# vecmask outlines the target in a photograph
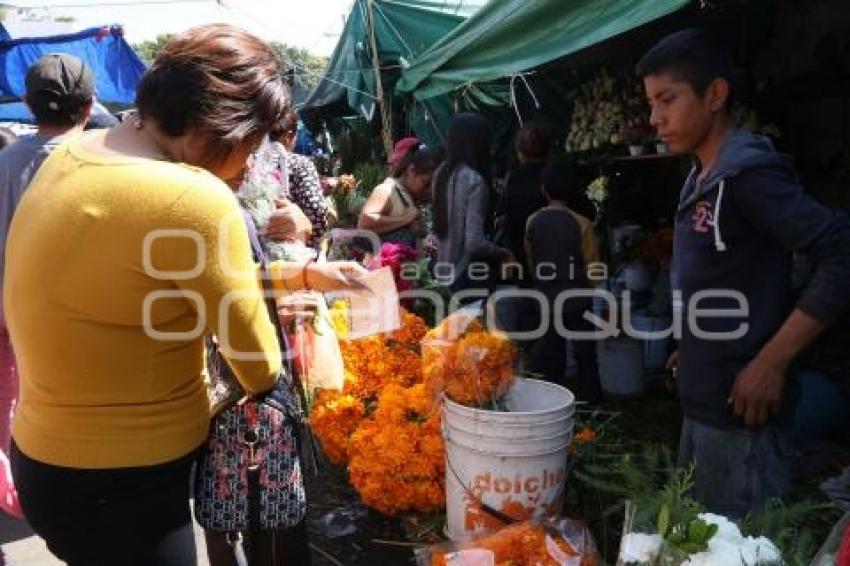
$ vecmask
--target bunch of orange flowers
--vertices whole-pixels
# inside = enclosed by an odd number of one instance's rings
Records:
[[[487,536],[465,546],[464,550],[477,549],[489,550],[493,553],[495,566],[559,566],[571,559],[578,558],[580,566],[595,566],[598,562],[598,558],[592,547],[584,552],[580,552],[555,530],[548,533],[544,526],[529,522],[524,522],[507,527],[494,534]],[[458,550],[447,552],[434,552],[431,562],[432,566],[448,566],[447,557]]]
[[[419,317],[402,309],[401,316],[402,327],[389,335],[379,334],[356,340],[347,340],[347,303],[337,300],[330,309],[330,317],[340,339],[340,347],[346,372],[344,392],[365,400],[374,399],[386,383],[394,383],[409,386],[422,381],[421,360],[419,353],[420,343],[428,329],[424,321]]]
[[[321,443],[324,452],[330,461],[336,465],[342,465],[348,462],[350,437],[362,421],[366,413],[365,403],[358,397],[338,391],[328,390],[318,390],[310,416],[312,430]]]
[[[430,390],[438,397],[442,391],[454,402],[473,407],[491,407],[499,397],[505,394],[515,379],[513,364],[517,355],[516,347],[503,333],[487,331],[478,320],[459,320],[449,316],[436,328],[428,332],[423,342],[422,352],[424,380]]]
[[[383,388],[390,383],[406,387],[422,382],[421,363],[419,345],[428,328],[421,318],[402,309],[401,317],[402,327],[388,335],[377,335],[357,340],[347,340],[347,302],[337,300],[330,308],[331,321],[340,338],[340,345],[345,371],[345,383],[342,391],[320,391],[315,398],[310,415],[312,427],[329,460],[338,465],[346,464],[349,459],[350,437],[375,406],[376,399]]]
[[[371,418],[364,420],[351,437],[349,472],[350,481],[365,504],[387,515],[393,515],[401,511],[411,510],[426,512],[441,508],[445,505],[444,477],[445,473],[444,450],[440,429],[440,413],[433,410],[433,400],[422,383],[407,388],[391,383],[381,391],[375,411]]]

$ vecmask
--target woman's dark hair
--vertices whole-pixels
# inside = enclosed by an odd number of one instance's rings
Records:
[[[422,144],[417,148],[411,151],[395,166],[391,168],[390,173],[393,178],[401,178],[408,167],[412,167],[415,173],[420,174],[432,173],[437,167],[439,163],[437,154],[426,147]]]
[[[444,237],[448,232],[449,205],[447,195],[449,179],[457,167],[465,165],[479,173],[484,179],[489,191],[490,184],[490,149],[492,138],[492,132],[487,122],[480,115],[472,113],[461,113],[453,117],[448,128],[446,143],[446,157],[438,169],[434,182],[434,226],[437,237]]]
[[[213,24],[194,27],[170,39],[143,77],[137,91],[136,104],[141,118],[151,117],[168,136],[180,136],[193,127],[209,135],[211,158],[225,156],[244,140],[262,137],[277,123],[290,104],[290,95],[281,72],[281,63],[274,49],[264,41],[237,27],[225,24]]]
[[[727,108],[731,107],[736,89],[736,77],[735,68],[731,57],[727,51],[716,43],[706,32],[696,29],[686,29],[666,36],[647,52],[639,62],[636,69],[638,77],[642,79],[649,75],[668,74],[689,84],[698,96],[703,97],[712,81],[718,78],[724,79],[729,84],[729,96],[726,103]]]
[[[282,119],[278,120],[269,132],[269,137],[273,140],[277,141],[285,135],[297,133],[299,119],[297,113],[293,111],[287,111]]]
[[[531,122],[524,124],[517,134],[515,145],[516,151],[521,154],[527,159],[533,160],[544,161],[548,156],[552,146],[552,138],[547,128],[541,124]]]

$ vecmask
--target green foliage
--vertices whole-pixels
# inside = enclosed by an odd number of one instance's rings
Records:
[[[740,523],[742,533],[746,536],[765,536],[774,542],[781,551],[788,564],[807,564],[817,551],[819,544],[817,532],[821,532],[810,524],[811,518],[837,517],[838,513],[833,505],[826,503],[817,503],[807,500],[786,504],[779,500],[770,500],[762,514],[749,516]]]
[[[373,150],[376,144],[380,144],[380,136],[373,133],[371,126],[365,119],[360,118],[356,120],[347,121],[336,140],[337,152],[340,158],[341,172],[353,172],[358,165],[373,160]],[[387,172],[383,170],[382,176]],[[375,186],[371,184],[370,189]]]
[[[283,60],[286,69],[295,69],[294,74],[293,95],[296,100],[301,100],[315,87],[328,62],[326,57],[312,54],[304,49],[272,41],[272,46]],[[160,34],[153,40],[144,41],[133,46],[142,60],[149,64],[154,60],[161,49],[173,35],[171,34]]]
[[[375,187],[382,183],[386,179],[387,173],[386,166],[368,162],[364,162],[355,166],[353,173],[359,182],[357,191],[367,198]]]
[[[303,101],[319,82],[321,76],[328,64],[328,58],[312,54],[305,49],[277,42],[272,42],[273,47],[282,59],[287,69],[292,69],[294,78],[293,87],[293,96],[296,101]]]
[[[155,58],[164,45],[169,41],[173,34],[158,34],[155,40],[149,40],[133,45],[133,48],[139,56],[146,64],[150,64]]]
[[[599,435],[597,441],[578,447],[568,487],[568,509],[583,516],[589,523],[600,546],[611,563],[615,561],[623,531],[624,501],[630,501],[628,508],[634,510],[630,530],[640,532],[657,532],[665,538],[665,552],[670,554],[700,552],[717,530],[697,517],[704,508],[689,495],[693,486],[693,468],[677,469],[671,450],[662,445],[634,443],[624,440],[626,435],[620,430],[615,415],[602,429],[594,428]],[[744,536],[765,536],[777,545],[788,565],[806,565],[813,558],[823,537],[824,525],[836,521],[837,515],[831,505],[804,500],[787,504],[777,501],[770,502],[764,513],[746,518],[740,525]],[[577,427],[587,426],[587,414],[577,413]]]

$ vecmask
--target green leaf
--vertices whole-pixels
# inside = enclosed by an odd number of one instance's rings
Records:
[[[679,548],[688,554],[693,554],[701,552],[707,550],[707,545],[703,543],[690,542],[690,541],[679,545]]]
[[[688,526],[688,539],[693,542],[703,542],[708,540],[708,526],[704,521],[697,519],[698,520],[691,521]]]
[[[670,526],[670,510],[666,503],[661,508],[659,513],[658,518],[657,526],[658,532],[662,537],[666,536]]]

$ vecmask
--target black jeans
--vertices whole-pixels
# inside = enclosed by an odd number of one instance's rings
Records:
[[[29,458],[13,443],[11,453],[12,469],[21,504],[27,519],[34,531],[45,540],[50,551],[71,566],[112,566],[119,564],[146,566],[194,566],[197,562],[189,502],[189,480],[191,468],[196,456],[194,452],[177,460],[156,466],[110,469],[78,469],[53,466]]]

